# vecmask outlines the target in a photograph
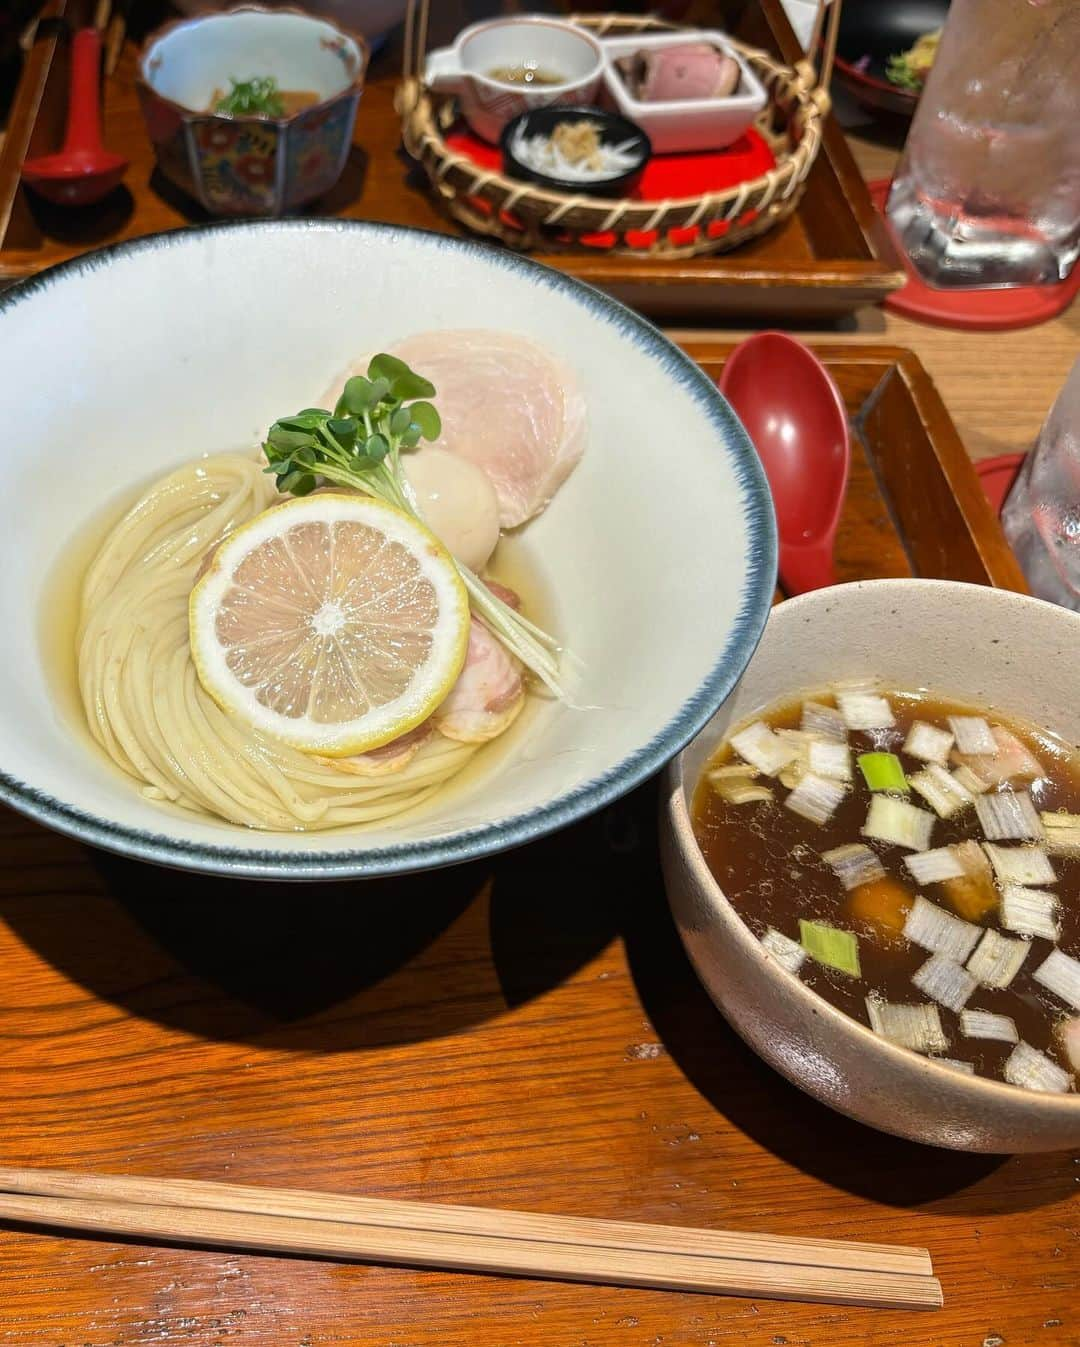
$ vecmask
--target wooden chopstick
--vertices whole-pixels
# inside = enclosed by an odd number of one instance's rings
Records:
[[[112,77],[116,71],[123,48],[131,13],[134,7],[134,0],[122,0],[115,10],[108,25],[105,41],[105,73],[108,78]]]
[[[935,1308],[941,1305],[940,1287],[934,1278],[778,1263],[756,1262],[458,1234],[352,1225],[330,1221],[216,1210],[36,1196],[0,1195],[0,1219],[181,1243],[394,1263],[436,1268],[652,1288],[911,1309]]]
[[[113,15],[108,27],[105,43],[105,58],[104,65],[106,77],[110,78],[114,75],[118,65],[126,34],[126,23],[122,13],[117,12]]]
[[[930,1276],[934,1273],[928,1251],[920,1248],[732,1232],[420,1202],[388,1200],[297,1189],[266,1188],[201,1181],[81,1173],[47,1169],[16,1169],[0,1167],[0,1191],[59,1197],[112,1200],[140,1204],[203,1208],[407,1229],[676,1254],[798,1264],[881,1273]]]
[[[902,1308],[938,1308],[943,1301],[925,1251],[814,1240],[788,1239],[485,1210],[186,1181],[0,1169],[0,1219],[192,1244],[200,1244],[610,1284]],[[855,1266],[836,1266],[840,1250],[850,1250]]]

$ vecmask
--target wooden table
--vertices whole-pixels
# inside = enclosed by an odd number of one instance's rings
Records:
[[[656,857],[656,786],[651,784],[599,817],[496,861],[397,882],[298,888],[187,877],[96,853],[0,810],[0,1071],[5,1109],[0,1162],[283,1185],[747,1230],[927,1245],[947,1297],[942,1313],[922,1315],[464,1276],[70,1238],[35,1231],[0,1233],[0,1342],[23,1347],[233,1347],[862,1347],[1068,1347],[1078,1341],[1080,1156],[977,1157],[930,1150],[863,1129],[816,1104],[774,1074],[725,1026],[689,968],[667,910]],[[902,490],[888,511],[877,493],[881,477],[905,481],[904,460],[874,467],[858,448],[839,538],[841,576],[909,574],[915,554],[895,532],[927,511]],[[835,346],[825,352],[851,410],[869,401],[913,450],[915,431],[900,412],[901,376],[880,404],[872,361],[845,366]],[[921,558],[940,567],[960,544],[956,516],[950,525]],[[991,547],[983,553],[1001,583],[1011,583],[1008,561]],[[945,435],[941,468],[952,474],[961,452]],[[941,416],[925,387],[918,393],[931,420]]]
[[[718,1017],[686,962],[661,895],[650,788],[591,823],[494,863],[396,884],[332,885],[315,891],[187,878],[93,853],[7,813],[0,816],[0,946],[4,1161],[278,1184],[732,1228],[926,1244],[945,1287],[945,1311],[908,1314],[555,1284],[90,1241],[32,1232],[0,1234],[0,1342],[19,1347],[234,1347],[512,1347],[890,1347],[1065,1347],[1078,1341],[1078,1163],[1065,1157],[978,1157],[931,1151],[871,1132],[816,1105],[763,1065]]]
[[[329,886],[316,892],[189,879],[91,853],[5,813],[0,823],[7,878],[0,883],[5,1161],[279,1184],[733,1228],[927,1244],[945,1286],[946,1310],[920,1315],[723,1299],[179,1250],[24,1233],[0,1235],[0,1341],[23,1347],[189,1347],[386,1347],[573,1346],[756,1347],[990,1347],[1077,1342],[1077,1166],[1060,1157],[994,1158],[936,1153],[870,1132],[814,1104],[764,1066],[719,1019],[685,961],[661,895],[648,790],[601,819],[497,863],[395,885]]]
[[[927,1150],[868,1131],[812,1103],[746,1049],[715,1012],[686,962],[663,900],[655,848],[653,787],[580,827],[495,862],[396,883],[302,889],[188,878],[98,854],[0,811],[0,1079],[5,1110],[0,1161],[277,1184],[741,1229],[923,1244],[931,1248],[947,1297],[940,1315],[916,1315],[574,1286],[70,1239],[33,1231],[0,1234],[0,1343],[21,1347],[514,1347],[1070,1347],[1080,1341],[1080,1157],[974,1157]],[[1080,345],[1077,313],[1019,334],[976,336],[924,328],[872,311],[830,342],[888,341],[913,346],[932,371],[974,456],[1026,447]],[[871,513],[851,525],[863,555],[881,555]],[[887,150],[856,142],[864,168],[888,171]]]

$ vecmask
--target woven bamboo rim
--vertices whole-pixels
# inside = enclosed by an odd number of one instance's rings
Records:
[[[540,247],[679,259],[726,251],[769,231],[795,211],[821,144],[824,121],[830,106],[828,90],[838,30],[841,0],[820,6],[809,51],[814,51],[825,28],[820,77],[809,59],[789,68],[763,50],[731,41],[765,87],[770,100],[754,125],[771,147],[776,165],[759,177],[703,195],[643,202],[553,192],[480,167],[448,146],[444,137],[454,119],[454,98],[432,92],[422,81],[426,53],[429,0],[411,0],[407,16],[404,79],[397,95],[405,148],[426,172],[435,199],[450,217],[471,230],[525,251]],[[645,17],[612,14],[572,16],[572,20],[599,36],[677,30],[679,26]],[[582,236],[611,235],[612,243],[599,249],[594,237],[583,245]],[[719,221],[727,226],[717,237],[707,231]],[[697,227],[696,237],[684,232]]]

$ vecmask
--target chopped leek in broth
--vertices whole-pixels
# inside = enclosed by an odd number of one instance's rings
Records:
[[[708,864],[732,904],[772,957],[834,1005],[896,1044],[935,1058],[944,1066],[1044,1092],[1076,1091],[1080,1074],[1080,752],[1041,729],[922,693],[886,690],[864,679],[783,703],[738,728],[708,764],[694,796],[693,827]]]
[[[315,91],[280,89],[274,76],[254,76],[246,81],[230,77],[230,91],[215,90],[207,111],[237,116],[252,116],[275,118],[292,115],[320,102],[322,96]]]

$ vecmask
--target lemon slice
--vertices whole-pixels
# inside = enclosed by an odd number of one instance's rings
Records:
[[[363,753],[403,735],[427,718],[449,694],[465,660],[470,622],[468,595],[449,553],[420,522],[393,507],[361,495],[322,493],[272,507],[227,537],[190,593],[189,619],[192,656],[202,686],[219,705],[254,728],[300,750],[336,757]]]

